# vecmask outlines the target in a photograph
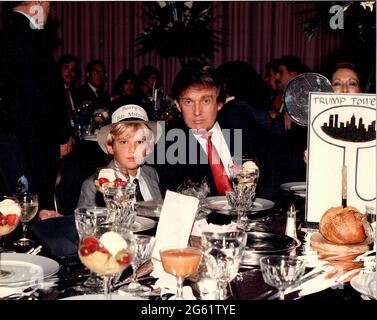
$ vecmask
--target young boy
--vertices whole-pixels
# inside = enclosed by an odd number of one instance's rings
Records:
[[[135,195],[136,201],[145,201],[162,199],[159,187],[159,178],[157,172],[151,167],[143,165],[146,156],[153,151],[153,145],[157,140],[157,123],[149,121],[145,110],[141,106],[130,104],[119,108],[112,114],[112,123],[101,128],[97,136],[98,143],[103,151],[108,154],[113,156],[113,159],[106,168],[114,169],[113,173],[109,169],[105,174],[110,181],[109,177],[128,176],[131,183],[136,183]],[[99,178],[94,175],[83,182],[80,196],[77,207],[104,206],[103,196],[98,190],[95,184],[95,179]]]

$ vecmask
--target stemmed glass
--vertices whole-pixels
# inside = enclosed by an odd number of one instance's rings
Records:
[[[94,216],[93,220],[93,227],[86,228],[84,234],[80,240],[79,249],[79,256],[82,263],[90,270],[103,277],[104,292],[105,300],[111,300],[112,282],[115,277],[120,275],[125,268],[129,266],[135,254],[134,237],[132,232],[126,227],[109,223],[103,223],[103,219],[98,219]]]
[[[182,248],[166,248],[159,251],[163,268],[164,268],[164,271],[175,276],[177,281],[177,291],[175,299],[178,300],[183,300],[183,284],[184,278],[195,275],[198,271],[202,256],[202,252],[200,249],[193,247],[186,247]]]
[[[141,264],[151,258],[152,252],[154,248],[155,242],[155,238],[151,236],[145,235],[134,235],[135,241],[135,255],[132,261],[131,266],[132,264],[133,274],[132,279],[130,284],[126,286],[123,286],[118,290],[136,295],[141,295],[147,293],[151,291],[151,287],[141,285],[137,279],[137,270]]]
[[[263,278],[266,283],[278,289],[279,293],[279,300],[284,300],[284,292],[288,287],[297,285],[305,271],[306,262],[298,257],[294,256],[273,255],[271,256],[265,256],[260,259],[260,265],[262,273]]]
[[[13,197],[4,196],[0,196],[0,238],[12,232],[18,225],[20,221],[21,212],[21,208],[19,204],[17,199]],[[0,279],[7,278],[14,274],[10,271],[4,270],[0,268]],[[0,247],[0,254],[6,250]]]
[[[204,259],[209,276],[217,281],[217,295],[219,300],[225,300],[227,297],[227,287],[229,282],[237,276],[239,267],[247,240],[247,235],[244,231],[240,230],[239,231],[225,232],[202,232],[202,245],[205,249],[204,254]]]
[[[249,231],[251,228],[250,224],[251,222],[247,216],[247,211],[251,209],[255,198],[256,188],[259,176],[259,169],[257,165],[257,161],[253,158],[241,158],[233,157],[229,167],[230,178],[232,183],[234,192],[226,194],[230,205],[234,206],[237,212],[237,227],[242,230]]]
[[[35,216],[38,210],[38,198],[37,194],[27,193],[16,193],[14,196],[18,201],[21,206],[22,237],[13,243],[17,246],[28,246],[34,243],[31,239],[27,238],[28,224]]]

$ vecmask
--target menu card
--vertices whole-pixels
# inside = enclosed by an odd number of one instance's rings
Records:
[[[199,203],[199,199],[174,192],[168,190],[164,200],[156,233],[156,242],[152,257],[158,260],[160,260],[159,250],[163,248],[172,247],[186,247],[187,245]]]

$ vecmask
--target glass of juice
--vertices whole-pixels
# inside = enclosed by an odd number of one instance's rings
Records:
[[[183,248],[169,248],[161,249],[160,252],[161,261],[165,272],[166,272],[175,276],[177,280],[177,289],[176,300],[183,300],[183,283],[184,279],[197,273],[202,257],[202,252],[200,249],[193,247],[185,247]]]

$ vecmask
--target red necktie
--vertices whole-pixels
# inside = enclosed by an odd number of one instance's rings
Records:
[[[229,179],[225,171],[224,166],[222,162],[216,149],[217,148],[213,148],[211,139],[211,135],[207,135],[207,148],[208,158],[212,173],[218,193],[221,196],[225,195],[225,191],[232,191],[232,188],[230,184]]]

